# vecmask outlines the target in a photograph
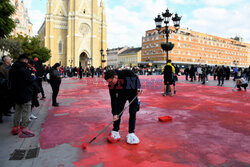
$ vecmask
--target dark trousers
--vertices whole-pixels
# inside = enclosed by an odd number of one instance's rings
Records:
[[[80,79],[82,79],[83,74],[82,73],[81,71],[79,74]]]
[[[42,84],[42,80],[44,79],[40,78],[37,78],[37,80],[38,86],[39,86],[41,91],[42,97],[45,97],[44,90]]]
[[[191,81],[191,83],[194,79],[194,75],[190,75]]]
[[[3,111],[1,108],[0,113],[0,123],[2,121]],[[0,100],[0,104],[2,107],[3,104],[1,102],[1,98]]]
[[[91,73],[93,79],[94,76],[94,72]]]
[[[133,103],[129,106],[129,133],[134,133],[136,120],[136,114],[138,107],[138,99],[136,98]],[[117,101],[118,107],[117,105],[118,114],[118,116],[120,112],[121,113],[124,108],[125,105],[127,100],[130,102],[132,101],[135,96],[132,96],[128,98],[123,98],[119,99],[118,103]],[[120,128],[120,124],[122,115],[121,115],[118,120],[113,123],[113,131],[117,131],[118,132]],[[113,108],[112,109],[113,111]]]
[[[188,74],[186,74],[186,80],[188,80]]]
[[[206,76],[206,74],[202,74],[202,84],[205,84]]]
[[[218,85],[221,85],[219,84],[223,85],[224,83],[224,76],[218,76]]]
[[[200,82],[202,79],[202,74],[199,74],[198,81]]]
[[[4,114],[8,114],[8,113],[10,110],[12,106],[11,100],[10,99],[2,98],[0,100],[0,107],[1,105],[0,114],[0,120],[2,120],[3,113]]]
[[[57,99],[56,101],[59,91],[60,84],[56,83],[51,83],[52,91],[52,104],[56,104],[57,103]]]
[[[245,89],[245,91],[248,86],[248,84],[243,84],[241,85],[237,85],[238,90],[241,90],[241,87]]]

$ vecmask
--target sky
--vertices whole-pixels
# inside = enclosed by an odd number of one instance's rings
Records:
[[[237,35],[243,37],[244,42],[250,43],[250,1],[248,0],[104,0],[106,5],[107,23],[108,48],[112,48],[126,46],[140,47],[141,45],[142,37],[145,36],[145,31],[155,28],[154,18],[159,14],[163,12],[168,8],[173,13],[178,13],[178,15],[182,16],[181,23],[181,27],[191,29],[196,31],[227,38],[234,37]],[[33,25],[33,35],[36,35],[44,20],[47,0],[24,0],[24,4],[28,9],[30,19]]]

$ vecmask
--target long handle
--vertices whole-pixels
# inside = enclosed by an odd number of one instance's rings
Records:
[[[99,133],[99,134],[90,141],[89,144],[93,142],[96,138],[106,130],[114,121],[112,121],[100,132]],[[132,101],[128,104],[118,116],[119,118],[123,113],[133,102],[138,96],[137,94]]]

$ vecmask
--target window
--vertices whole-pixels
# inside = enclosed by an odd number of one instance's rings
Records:
[[[18,1],[16,1],[15,4],[16,10],[18,7]]]
[[[63,45],[61,40],[59,43],[58,50],[61,55],[63,52]]]
[[[182,37],[178,36],[178,40],[181,40],[181,38]]]
[[[15,21],[16,24],[19,24],[20,22],[18,18],[16,18]]]

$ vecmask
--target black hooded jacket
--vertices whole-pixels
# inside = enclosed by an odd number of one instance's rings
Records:
[[[45,74],[45,69],[43,65],[40,61],[36,61],[38,62],[35,62],[35,69],[38,71],[36,73],[37,77],[42,78]]]
[[[117,108],[120,104],[119,100],[120,101],[122,99],[127,99],[125,100],[133,99],[137,94],[137,90],[141,88],[141,87],[140,81],[137,75],[133,72],[129,70],[123,70],[121,71],[116,71],[116,73],[118,76],[118,80],[117,84],[113,85],[112,83],[109,83],[109,91],[111,99],[112,112],[114,115],[118,115],[119,114]]]
[[[10,71],[10,75],[11,87],[14,97],[15,102],[18,104],[23,104],[28,102],[32,100],[33,91],[33,87],[32,87],[34,80],[34,76],[31,75],[31,71],[26,67],[27,65],[26,63],[18,61],[16,61],[13,65],[11,70]]]

